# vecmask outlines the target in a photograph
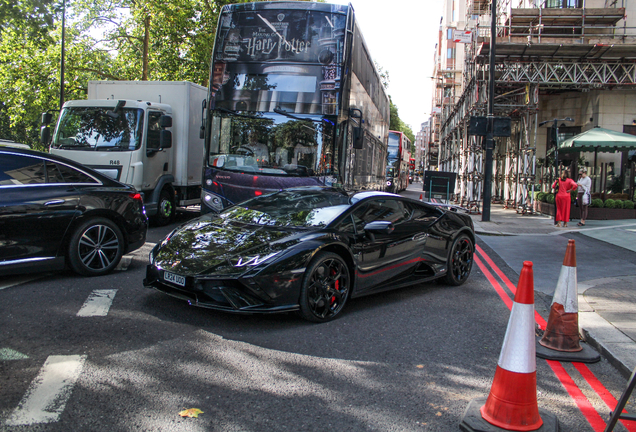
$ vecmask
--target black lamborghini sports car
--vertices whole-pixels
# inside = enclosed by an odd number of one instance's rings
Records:
[[[449,285],[461,285],[469,277],[473,261],[474,245],[474,230],[471,218],[465,214],[384,192],[361,192],[350,195],[339,189],[324,187],[305,187],[285,190],[257,197],[225,210],[219,214],[207,214],[178,227],[152,250],[144,285],[184,300],[193,305],[232,312],[261,313],[297,311],[307,320],[317,322],[328,321],[339,316],[348,299],[441,278]]]

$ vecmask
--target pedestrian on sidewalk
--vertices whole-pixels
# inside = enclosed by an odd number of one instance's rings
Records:
[[[580,222],[576,225],[581,226],[585,226],[585,224],[588,212],[588,207],[591,201],[591,178],[587,174],[587,169],[583,167],[579,171],[579,179],[577,182],[578,187],[577,194],[577,200],[580,210]]]
[[[555,198],[556,209],[555,226],[560,227],[567,227],[567,224],[570,218],[570,214],[571,198],[570,191],[574,190],[578,188],[577,184],[570,178],[567,170],[563,170],[560,178],[555,181],[552,186],[556,193],[556,200]]]

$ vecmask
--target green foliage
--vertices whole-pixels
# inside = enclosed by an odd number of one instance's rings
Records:
[[[389,95],[390,105],[390,120],[389,129],[402,132],[408,137],[411,142],[411,152],[413,155],[415,148],[415,136],[412,130],[410,125],[405,124],[399,117],[398,109],[396,105],[394,105]]]
[[[549,194],[546,194],[546,202],[552,204],[556,203],[555,202],[555,194],[551,193],[547,193]]]
[[[50,0],[13,0],[9,1],[0,1],[0,32],[11,30],[19,30],[24,32],[28,37],[36,39],[48,39],[48,32],[53,26],[55,15],[61,12],[62,6],[61,2]]]
[[[594,198],[591,202],[590,207],[601,208],[603,207],[603,203],[602,199],[598,198]]]
[[[389,72],[385,70],[384,69],[377,61],[374,61],[374,64],[380,76],[380,79],[382,84],[386,91],[387,88],[388,89],[390,82]]]
[[[623,207],[623,201],[619,199],[615,199],[615,207],[613,208],[622,209]]]
[[[54,43],[47,44],[32,38],[20,31],[4,30],[0,39],[0,102],[0,113],[3,120],[0,126],[0,138],[10,139],[36,147],[39,143],[39,134],[41,113],[47,111],[56,111],[59,106],[59,92],[60,48]],[[71,66],[81,64],[82,69],[103,69],[108,62],[107,56],[102,52],[91,50],[92,41],[79,35],[73,27],[66,29],[66,39],[68,43],[66,53],[67,70],[65,76],[65,99],[85,98],[86,86],[89,79],[99,79],[100,75]],[[57,32],[50,32],[53,40],[58,41],[61,35]]]
[[[625,200],[624,202],[623,200],[623,208],[626,209],[634,209],[635,205],[634,201],[629,200]]]
[[[536,195],[536,200],[540,201],[541,202],[546,202],[546,195],[548,195],[544,192],[538,192]]]
[[[571,203],[575,202],[577,197],[577,191],[576,189],[569,192],[571,200]]]
[[[614,178],[614,179],[610,185],[609,188],[612,193],[622,193],[624,180],[623,175]]]
[[[612,199],[608,199],[603,203],[603,207],[613,209],[611,208],[616,208],[616,201]]]

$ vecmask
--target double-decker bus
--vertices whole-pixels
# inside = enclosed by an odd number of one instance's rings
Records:
[[[322,185],[341,187],[350,190],[384,190],[390,108],[388,98],[358,26],[351,6],[309,2],[256,2],[222,6],[211,64],[209,95],[203,107],[205,146],[202,191],[202,212],[217,211],[255,196],[295,186]]]
[[[411,143],[409,139],[403,132],[397,131],[389,131],[387,162],[386,179],[386,189],[391,192],[397,193],[407,188],[408,184],[409,167]]]

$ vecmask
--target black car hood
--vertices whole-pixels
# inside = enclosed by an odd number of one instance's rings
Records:
[[[251,270],[270,255],[290,247],[299,242],[301,237],[309,231],[305,229],[292,229],[228,222],[218,218],[201,217],[182,226],[162,242],[155,252],[153,264],[165,270],[188,276],[202,275],[219,276],[236,276]]]

